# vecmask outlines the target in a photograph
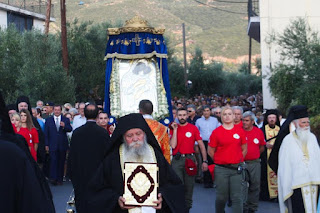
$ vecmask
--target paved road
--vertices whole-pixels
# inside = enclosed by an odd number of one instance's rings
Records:
[[[194,189],[193,204],[193,208],[191,209],[191,213],[215,213],[214,209],[215,191],[214,189],[205,189],[201,184],[196,184]],[[72,186],[70,182],[66,182],[61,186],[51,186],[51,188],[57,213],[66,213],[67,203],[69,197],[72,191]],[[256,213],[279,213],[279,208],[278,203],[264,202],[259,202],[259,209]],[[229,208],[226,208],[226,213],[230,213],[233,211]]]

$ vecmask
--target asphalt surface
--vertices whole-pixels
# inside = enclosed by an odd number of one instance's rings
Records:
[[[209,189],[205,188],[200,184],[195,184],[193,199],[193,208],[191,209],[191,213],[215,213],[214,207],[215,196],[215,189],[211,188]],[[56,213],[66,213],[66,209],[68,208],[67,202],[73,189],[71,182],[64,182],[63,186],[50,186],[53,196],[54,202],[56,209]],[[268,202],[259,202],[259,208],[257,213],[276,213],[280,212],[278,203]],[[226,213],[230,213],[232,212],[231,208],[226,207]]]

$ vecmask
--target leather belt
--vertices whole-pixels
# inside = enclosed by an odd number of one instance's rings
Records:
[[[195,154],[191,153],[189,154],[181,154],[181,157],[192,156]]]

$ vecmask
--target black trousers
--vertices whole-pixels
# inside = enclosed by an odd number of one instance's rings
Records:
[[[293,213],[298,213],[305,212],[305,210],[303,200],[302,193],[300,188],[296,189],[295,188],[291,197],[290,196],[292,208]]]
[[[203,177],[204,185],[208,185],[208,184],[212,185],[213,184],[212,177],[208,169],[207,171],[203,172]],[[207,155],[208,165],[214,164],[213,163],[213,161],[211,157],[209,156],[207,150],[208,152],[208,141],[203,141],[204,143]]]

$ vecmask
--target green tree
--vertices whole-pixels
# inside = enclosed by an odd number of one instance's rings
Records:
[[[257,70],[256,76],[257,75],[261,75],[262,71],[260,70],[262,70],[261,59],[262,58],[258,57],[254,60],[254,64]]]
[[[6,29],[0,30],[0,84],[0,88],[7,103],[15,103],[18,93],[17,77],[23,64],[23,55],[21,51],[22,48],[20,44],[21,35],[16,30],[15,26],[11,25]]]
[[[76,96],[78,100],[84,100],[102,98],[104,97],[105,75],[106,62],[104,60],[105,49],[107,41],[107,28],[112,26],[108,23],[105,23],[92,25],[92,22],[85,22],[79,23],[77,18],[73,23],[69,24],[68,39],[69,61],[69,66],[70,74],[74,77],[76,85]]]
[[[167,53],[168,57],[167,59],[169,76],[170,86],[171,93],[172,97],[176,96],[180,97],[186,95],[184,79],[184,69],[182,61],[178,59],[174,55],[174,53],[173,48],[170,48],[170,40],[167,36],[165,39],[167,46]]]
[[[202,55],[202,51],[198,48],[195,52],[194,56],[190,63],[189,70],[189,78],[192,82],[192,87],[189,93],[193,96],[200,93],[208,95],[213,94],[220,94],[239,95],[247,93],[255,93],[262,90],[262,81],[261,77],[254,75],[249,74],[246,70],[248,70],[248,64],[246,63],[242,64],[244,72],[230,72],[224,71],[223,63],[215,62],[208,64],[204,64]]]
[[[192,87],[190,91],[190,94],[193,95],[198,94],[203,92],[204,86],[203,78],[205,69],[206,69],[204,64],[202,55],[202,51],[198,46],[195,50],[195,52],[188,68],[189,72],[188,79],[192,81]]]
[[[14,27],[10,27],[7,29],[0,32],[1,49],[8,50],[1,53],[1,66],[0,72],[1,78],[1,88],[4,94],[7,103],[14,103],[18,95],[25,95],[29,96],[31,103],[35,103],[36,100],[40,99],[53,101],[57,103],[74,102],[75,90],[74,81],[72,76],[67,76],[62,67],[60,56],[61,50],[59,37],[50,34],[48,38],[39,31],[31,31],[22,33],[18,33]]]
[[[32,45],[34,48],[23,48],[22,51],[23,55],[29,56],[24,58],[24,62],[19,74],[17,81],[19,86],[19,93],[29,94],[28,95],[34,103],[36,99],[49,100],[54,101],[61,104],[67,102],[75,102],[75,87],[73,77],[66,74],[61,64],[60,57],[61,48],[60,47],[60,38],[54,35],[50,35],[47,39],[40,31],[32,31],[29,32],[22,33],[21,46],[26,47]]]
[[[286,111],[291,105],[298,104],[302,104],[306,105],[311,109],[313,113],[318,114],[320,111],[320,89],[319,85],[320,75],[319,71],[320,63],[320,40],[317,33],[311,31],[311,28],[306,23],[304,19],[299,18],[291,22],[281,35],[280,34],[276,40],[277,44],[280,46],[281,62],[273,68],[269,84],[272,93],[277,100],[281,110]]]
[[[241,73],[246,74],[251,74],[249,72],[248,63],[247,62],[243,62],[240,66],[238,71]]]

